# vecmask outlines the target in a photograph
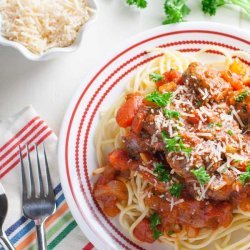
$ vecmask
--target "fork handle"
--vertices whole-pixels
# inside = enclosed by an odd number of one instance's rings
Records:
[[[47,250],[47,245],[45,231],[44,226],[44,222],[40,222],[42,223],[36,223],[36,227],[37,239],[37,249],[40,250]]]
[[[5,233],[3,233],[0,237],[5,247],[5,249],[11,250],[15,250],[14,246],[12,244],[7,237]]]

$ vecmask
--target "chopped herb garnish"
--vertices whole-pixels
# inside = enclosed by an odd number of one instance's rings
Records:
[[[236,163],[243,161],[239,159],[238,159],[233,161]]]
[[[245,104],[242,108],[243,113],[247,113],[247,106]]]
[[[189,157],[193,148],[186,148],[184,145],[182,138],[180,136],[176,136],[172,138],[168,138],[164,130],[162,133],[162,137],[165,144],[166,150],[169,152],[185,152]]]
[[[172,110],[168,110],[164,109],[163,111],[165,116],[166,116],[167,119],[176,118],[178,119],[180,117],[180,113],[176,111]]]
[[[153,232],[153,237],[155,240],[159,238],[162,234],[162,232],[156,227],[161,224],[161,219],[159,215],[160,214],[155,213],[151,215],[149,219],[150,221],[150,226]]]
[[[155,163],[154,165],[155,167],[153,171],[153,173],[154,173],[157,175],[157,179],[162,182],[166,182],[170,181],[171,178],[169,173],[167,171],[163,164],[159,163]]]
[[[203,185],[207,183],[210,179],[210,177],[208,173],[206,171],[204,166],[200,167],[199,169],[191,170],[191,171],[195,176],[200,184]]]
[[[232,136],[233,134],[232,130],[229,130],[227,131],[228,135]]]
[[[216,126],[221,127],[222,127],[222,123],[220,122],[219,121],[216,125]]]
[[[211,123],[209,123],[208,127],[211,128],[213,128],[214,124],[212,121]]]
[[[175,234],[175,231],[170,230],[169,232],[168,230],[168,234],[167,232],[168,236],[174,235],[172,234]]]
[[[167,105],[170,101],[172,97],[172,92],[167,92],[162,94],[156,91],[155,91],[150,94],[146,96],[146,100],[152,102],[161,107],[163,107],[167,106]]]
[[[149,77],[153,82],[157,82],[160,81],[164,79],[164,76],[160,74],[156,73],[151,73],[150,75],[149,73]]]
[[[188,157],[190,157],[192,150],[192,148],[183,148],[182,151],[186,153]]]
[[[182,190],[183,189],[183,185],[180,183],[172,183],[174,184],[170,187],[169,191],[171,195],[177,198],[179,198]]]
[[[250,164],[248,164],[246,168],[246,172],[241,174],[239,178],[242,184],[245,184],[249,179],[250,181]]]
[[[249,93],[246,89],[245,91],[244,91],[235,97],[235,101],[238,102],[242,102],[244,99]]]
[[[197,106],[200,107],[202,106],[202,104],[200,100],[197,100],[196,103]]]

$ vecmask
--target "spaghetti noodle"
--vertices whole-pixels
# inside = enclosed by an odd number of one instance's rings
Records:
[[[102,118],[96,133],[95,143],[99,168],[93,172],[99,176],[94,189],[94,195],[107,215],[112,216],[119,214],[119,222],[129,233],[132,239],[151,243],[157,240],[171,245],[177,249],[207,249],[211,247],[218,250],[250,249],[250,137],[245,127],[249,126],[250,117],[250,69],[236,57],[250,59],[249,54],[242,52],[230,53],[223,49],[212,46],[202,50],[191,56],[175,51],[169,51],[159,48],[152,49],[148,53],[158,53],[160,56],[138,70],[127,86],[125,93],[106,111],[102,113]],[[209,50],[218,52],[224,56],[223,60],[203,65],[197,62],[202,60],[202,55]]]

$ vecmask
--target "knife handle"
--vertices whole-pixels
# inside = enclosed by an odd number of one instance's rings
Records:
[[[3,233],[0,237],[4,245],[5,249],[11,250],[15,250],[15,248],[9,240],[4,232]]]

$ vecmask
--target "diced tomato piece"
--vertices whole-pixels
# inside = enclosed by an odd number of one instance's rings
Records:
[[[119,109],[116,116],[116,120],[119,126],[125,128],[131,125],[134,118],[138,110],[141,105],[144,98],[141,94],[137,93],[129,95],[128,94],[126,102],[122,104],[122,105]]]
[[[250,212],[250,197],[246,197],[246,198],[240,201],[239,206],[243,211],[245,211]]]
[[[250,78],[244,82],[244,86],[245,85],[249,87],[250,87]]]
[[[176,89],[177,85],[176,83],[172,81],[173,82],[166,83],[159,87],[159,92],[161,93],[168,92],[172,92]]]
[[[175,83],[179,84],[181,77],[181,73],[174,69],[172,69],[169,71],[164,73],[164,79],[160,81],[156,82],[156,85],[158,88],[164,84],[171,82],[175,82]]]
[[[231,87],[235,90],[239,90],[243,88],[244,86],[241,80],[240,81],[240,76],[235,74],[230,73],[232,72],[227,71],[223,71],[222,73],[221,71],[221,77],[226,81],[230,83]]]
[[[139,109],[139,110],[134,118],[132,122],[131,129],[134,133],[139,134],[141,132],[142,126],[143,121],[146,115],[146,111],[144,105]]]
[[[198,111],[195,111],[191,114],[195,116],[190,117],[192,116],[188,116],[187,118],[187,121],[192,124],[199,124],[200,118],[197,112]]]
[[[168,82],[173,81],[177,82],[181,77],[182,74],[178,71],[174,69],[171,69],[171,70],[167,72],[164,74],[165,78]]]
[[[112,197],[108,200],[110,201],[106,201],[103,206],[103,210],[105,214],[111,217],[114,217],[120,213],[120,211],[116,205],[117,202],[116,199],[112,199]]]
[[[149,219],[145,218],[144,218],[135,228],[133,232],[135,237],[139,240],[143,242],[152,243],[155,241],[153,237],[153,232],[150,226],[150,222]]]
[[[117,180],[113,180],[111,181],[105,185],[97,185],[95,189],[95,197],[98,199],[104,200],[105,198],[105,196],[112,196],[116,198],[120,201],[125,200],[129,197],[128,196],[126,185],[122,182]]]
[[[194,237],[198,236],[200,229],[190,226],[187,226],[186,228],[187,232],[187,236],[190,238],[194,238]]]
[[[107,215],[112,217],[116,216],[119,212],[119,210],[116,205],[117,202],[126,201],[127,201],[128,197],[128,194],[126,186],[123,182],[117,180],[113,180],[111,181],[105,185],[96,185],[95,189],[94,190],[94,196],[101,205],[102,206],[104,211]]]
[[[111,152],[108,156],[110,164],[112,165],[114,169],[122,171],[124,170],[128,170],[129,169],[131,165],[130,164],[131,161],[129,157],[127,152],[125,150],[119,149],[115,149],[115,150]]]
[[[106,184],[112,180],[114,180],[115,176],[117,171],[112,167],[108,166],[106,166],[104,171],[99,177],[96,183],[96,185],[102,185]]]

